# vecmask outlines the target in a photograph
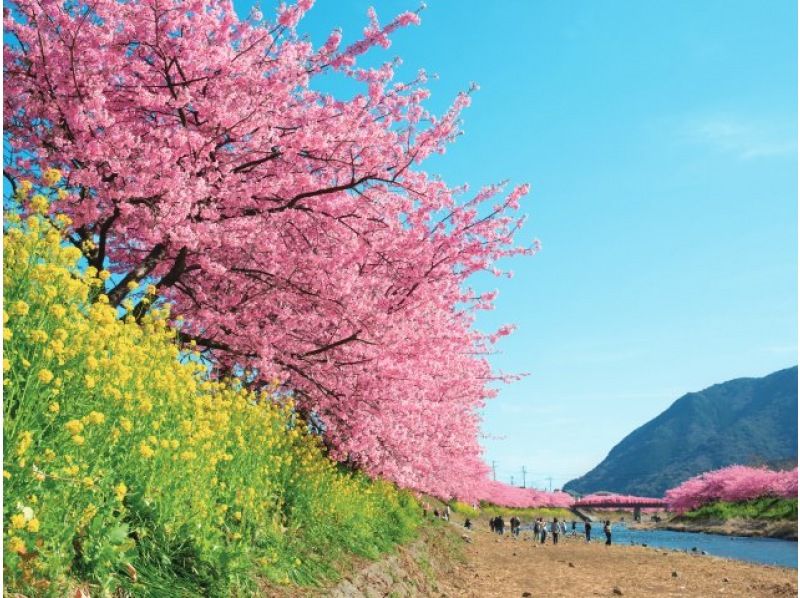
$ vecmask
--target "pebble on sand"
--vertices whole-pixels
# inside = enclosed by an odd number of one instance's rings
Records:
[[[625,594],[623,592],[619,587],[615,586],[612,591],[613,594],[617,595],[621,595]]]

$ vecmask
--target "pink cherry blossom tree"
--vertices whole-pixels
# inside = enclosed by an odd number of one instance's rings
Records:
[[[486,472],[480,458],[478,409],[496,392],[491,384],[499,380],[485,359],[494,342],[511,328],[484,335],[473,329],[474,312],[492,307],[493,294],[476,294],[465,281],[480,270],[500,275],[497,259],[534,251],[512,240],[522,221],[515,213],[528,187],[491,186],[470,195],[465,188],[452,188],[420,166],[429,155],[442,153],[458,135],[460,112],[470,104],[470,92],[460,93],[441,117],[426,110],[425,72],[408,82],[394,81],[395,59],[375,68],[359,68],[357,58],[375,46],[388,48],[393,31],[419,22],[418,13],[405,12],[383,26],[372,10],[362,38],[347,46],[336,30],[317,48],[294,29],[313,1],[281,6],[273,23],[256,11],[241,20],[228,0],[66,2],[17,0],[4,11],[4,122],[8,149],[4,174],[13,186],[51,166],[64,170],[67,196],[51,208],[73,219],[71,241],[82,250],[89,267],[112,271],[105,290],[110,302],[140,318],[148,310],[138,283],[152,283],[183,318],[179,338],[198,347],[220,375],[238,373],[256,385],[273,381],[294,395],[299,410],[322,428],[333,456],[410,487],[444,496],[473,497]],[[319,91],[316,80],[332,71],[361,87],[362,92],[347,100]]]
[[[671,508],[679,512],[695,509],[705,504],[717,501],[738,502],[769,496],[785,498],[798,498],[798,470],[773,471],[766,468],[757,468],[738,465],[728,467],[700,474],[667,491],[665,497]]]

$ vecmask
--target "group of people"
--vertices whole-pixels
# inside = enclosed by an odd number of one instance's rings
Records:
[[[532,529],[534,542],[537,538],[541,544],[546,543],[548,532],[552,537],[553,544],[558,544],[559,536],[567,534],[568,530],[567,521],[555,518],[549,523],[545,521],[543,517],[539,517],[533,523]],[[504,536],[506,524],[502,515],[498,515],[489,519],[490,531]],[[515,514],[509,521],[511,536],[519,537],[521,530],[522,522]],[[434,517],[450,521],[451,509],[447,503],[441,512],[438,508],[433,510]],[[605,545],[611,545],[612,537],[611,522],[607,519],[603,524],[603,531],[606,538]],[[592,525],[590,521],[584,521],[584,533],[586,542],[591,542]],[[577,521],[571,521],[571,535],[577,535]],[[423,505],[423,514],[427,518],[430,508],[430,504],[426,502]],[[464,528],[472,529],[473,525],[472,521],[468,518],[464,522]]]
[[[449,505],[446,504],[443,510],[440,512],[438,508],[433,510],[433,514],[436,519],[440,518],[446,521],[450,520],[451,509]],[[427,518],[430,506],[427,502],[423,504],[423,514],[425,518]]]
[[[502,516],[500,515],[490,519],[489,523],[491,531],[502,535],[504,534],[505,522]],[[521,522],[519,518],[513,515],[509,521],[511,534],[516,537],[519,536],[521,529]]]
[[[546,543],[548,532],[552,537],[553,544],[558,544],[559,536],[567,534],[568,529],[566,521],[555,518],[549,523],[540,517],[534,521],[532,529],[534,540],[538,539],[542,544]],[[505,522],[501,514],[489,520],[490,531],[504,536]],[[518,517],[512,516],[509,522],[512,536],[518,537],[521,530],[521,522]],[[611,523],[608,519],[603,526],[603,531],[606,538],[605,545],[611,545],[612,539]],[[584,521],[584,533],[586,541],[590,543],[592,526],[590,521]],[[577,521],[571,521],[571,535],[577,535]],[[465,523],[465,527],[471,529],[472,523],[468,518]]]

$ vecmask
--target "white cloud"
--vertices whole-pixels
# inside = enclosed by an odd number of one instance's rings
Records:
[[[789,122],[772,123],[747,119],[729,115],[719,115],[693,121],[688,126],[687,135],[692,142],[708,145],[720,151],[734,154],[743,160],[791,155],[797,151],[797,145],[794,128]]]

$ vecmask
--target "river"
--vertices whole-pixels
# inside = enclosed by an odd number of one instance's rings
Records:
[[[647,544],[648,546],[692,552],[695,548],[697,553],[705,552],[710,555],[735,559],[757,563],[794,568],[798,569],[798,542],[771,538],[748,537],[674,531],[664,530],[630,529],[623,523],[612,523],[612,541],[617,544]],[[592,524],[592,540],[605,541],[602,530],[602,525],[599,521]],[[582,525],[578,523],[578,531],[583,534]]]

